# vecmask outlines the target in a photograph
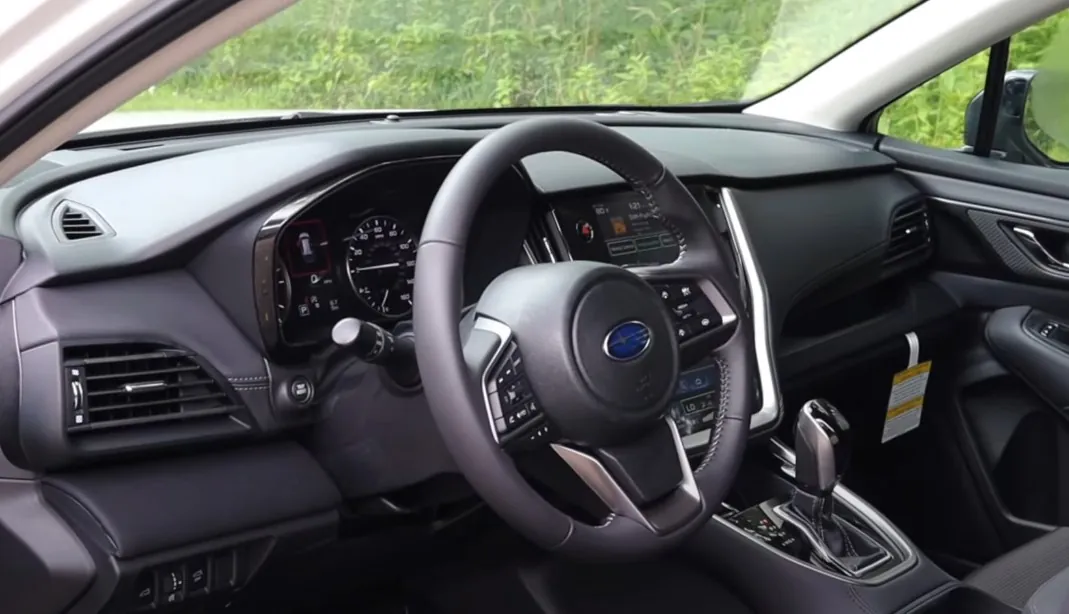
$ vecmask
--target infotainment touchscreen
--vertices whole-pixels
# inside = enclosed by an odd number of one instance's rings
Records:
[[[559,203],[552,210],[553,219],[573,260],[593,260],[625,266],[651,265],[671,262],[677,258],[679,250],[677,241],[654,214],[649,203],[633,192],[624,192]]]

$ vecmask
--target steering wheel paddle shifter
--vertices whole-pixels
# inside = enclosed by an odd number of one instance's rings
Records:
[[[753,332],[726,244],[692,194],[656,157],[619,132],[587,119],[548,117],[514,122],[484,137],[457,162],[437,193],[423,228],[416,267],[414,317],[416,355],[432,415],[459,469],[484,500],[504,519],[538,545],[568,554],[611,557],[650,555],[675,545],[710,520],[739,469],[756,400]],[[555,151],[569,152],[597,161],[623,178],[680,245],[680,256],[671,264],[626,268],[598,262],[570,261],[516,267],[493,280],[482,294],[471,318],[459,325],[466,248],[476,212],[496,179],[530,155]],[[678,385],[682,343],[686,357],[695,353],[718,364],[721,396],[703,456],[692,466],[667,407]],[[563,488],[556,493],[566,504],[558,507],[539,494],[516,465],[520,453],[525,461],[540,457],[571,469],[609,512],[596,521],[581,521],[565,511],[575,505]],[[699,288],[721,311],[718,328],[681,340],[656,285],[673,283]]]
[[[815,399],[806,402],[800,410],[795,428],[795,490],[788,504],[777,509],[809,540],[817,559],[838,571],[853,576],[859,576],[888,560],[890,556],[886,549],[857,524],[837,513],[833,492],[845,473],[850,454],[851,440],[850,426],[842,413],[826,400]]]

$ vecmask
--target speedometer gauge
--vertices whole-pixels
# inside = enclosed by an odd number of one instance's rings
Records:
[[[416,241],[396,219],[386,216],[373,216],[362,221],[349,238],[346,262],[347,272],[354,292],[370,309],[384,316],[397,317],[406,315],[411,311],[416,257]]]

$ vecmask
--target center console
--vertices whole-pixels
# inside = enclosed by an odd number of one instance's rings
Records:
[[[774,438],[766,446],[750,450],[722,510],[687,545],[688,554],[736,589],[755,611],[800,614],[1016,614],[1018,610],[975,588],[959,583],[928,559],[908,538],[877,510],[839,482],[847,469],[850,446],[850,427],[839,411],[822,399],[804,403],[795,426],[793,448]]]

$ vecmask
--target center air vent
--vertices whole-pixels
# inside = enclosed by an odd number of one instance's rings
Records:
[[[891,222],[887,249],[884,259],[884,266],[897,268],[913,264],[928,257],[931,251],[932,243],[928,211],[925,201],[915,201],[900,206],[895,210]]]
[[[215,378],[200,365],[191,353],[148,344],[111,344],[68,348],[64,352],[68,391],[68,433],[77,433],[231,414],[240,408]]]
[[[53,223],[58,237],[62,240],[69,241],[76,241],[101,237],[112,233],[112,231],[91,208],[68,201],[64,201],[55,209]]]

